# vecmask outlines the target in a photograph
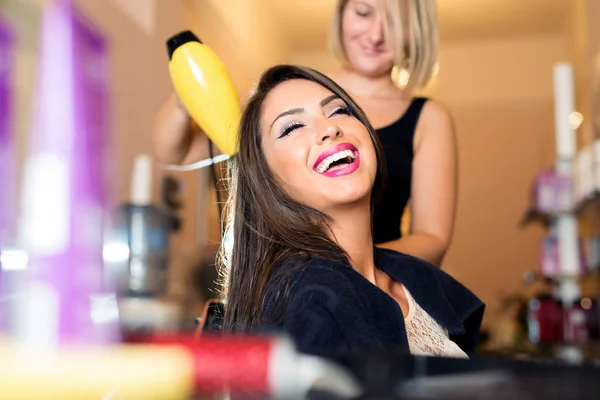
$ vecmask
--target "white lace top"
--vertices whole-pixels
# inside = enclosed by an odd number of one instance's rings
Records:
[[[415,301],[408,290],[403,286],[404,291],[408,301],[409,307],[408,314],[405,319],[405,323],[410,352],[412,355],[438,356],[458,358],[468,358],[467,354],[455,343],[450,339],[446,330],[439,324],[424,310]]]

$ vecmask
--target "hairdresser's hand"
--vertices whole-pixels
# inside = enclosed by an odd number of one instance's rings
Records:
[[[180,111],[184,113],[189,117],[189,113],[185,105],[180,97],[174,92],[171,97],[175,97],[177,103],[177,107],[178,107]]]
[[[170,164],[189,164],[209,157],[208,143],[208,139],[202,130],[198,128],[196,124],[193,124],[184,104],[176,93],[173,93],[159,111],[155,118],[153,132],[153,141],[154,155],[159,163]],[[218,149],[214,148],[214,155],[220,154]]]

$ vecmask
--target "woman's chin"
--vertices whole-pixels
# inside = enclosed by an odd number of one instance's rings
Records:
[[[384,76],[389,76],[391,72],[391,66],[386,62],[381,62],[374,60],[361,60],[352,64],[352,68],[356,71],[362,75],[367,76],[372,78],[376,78]]]
[[[369,199],[370,201],[370,190],[365,190],[363,191],[349,191],[345,193],[341,193],[337,192],[335,196],[331,196],[328,202],[332,208],[346,208],[350,206],[365,206],[370,207]]]

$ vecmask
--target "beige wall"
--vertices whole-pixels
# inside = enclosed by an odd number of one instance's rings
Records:
[[[569,38],[570,36],[569,51],[570,58],[575,64],[575,71],[574,69],[576,92],[576,99],[577,107],[583,112],[587,111],[590,104],[589,92],[587,88],[589,81],[590,66],[588,58],[589,56],[589,22],[587,17],[588,7],[588,0],[571,0],[571,6],[569,16]]]
[[[277,33],[277,25],[266,12],[265,8],[257,6],[256,0],[230,0],[226,1],[216,0],[185,0],[186,10],[186,18],[188,26],[196,32],[206,44],[216,51],[228,69],[239,91],[242,98],[246,97],[253,83],[267,67],[282,60],[286,47]]]
[[[490,40],[442,44],[440,51],[440,71],[436,80],[426,92],[447,102],[460,106],[503,103],[512,106],[536,102],[552,100],[553,96],[552,65],[558,61],[568,61],[569,57],[567,50],[568,43],[564,37],[540,37],[513,38],[506,40]]]
[[[525,229],[519,229],[519,221],[529,207],[530,189],[535,175],[542,169],[552,166],[554,148],[553,63],[569,60],[566,40],[561,37],[526,37],[507,40],[476,41],[457,44],[442,44],[440,59],[441,68],[437,80],[426,92],[449,106],[455,119],[459,145],[459,201],[454,239],[444,264],[445,269],[474,290],[489,305],[485,323],[492,322],[499,293],[520,290],[524,272],[528,270],[539,271],[539,240],[544,231],[538,226],[530,226]]]
[[[576,107],[584,116],[584,134],[580,135],[580,145],[590,144],[600,128],[600,27],[597,22],[600,11],[600,2],[593,0],[572,0],[569,17],[570,51],[571,58],[575,64],[574,72],[576,87]]]

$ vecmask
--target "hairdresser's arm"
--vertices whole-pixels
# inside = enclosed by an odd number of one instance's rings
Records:
[[[411,226],[409,234],[397,240],[384,243],[380,247],[393,249],[428,261],[439,266],[443,259],[451,240],[455,218],[457,198],[457,145],[454,125],[451,116],[447,110],[437,102],[428,101],[423,110],[415,136],[415,154],[413,162],[413,169],[411,193]]]
[[[189,164],[209,157],[208,138],[192,121],[184,106],[181,102],[176,94],[172,94],[165,104],[161,107],[154,121],[153,136],[153,140],[154,154],[158,162],[168,164]],[[214,146],[214,155],[220,154],[220,151]]]

